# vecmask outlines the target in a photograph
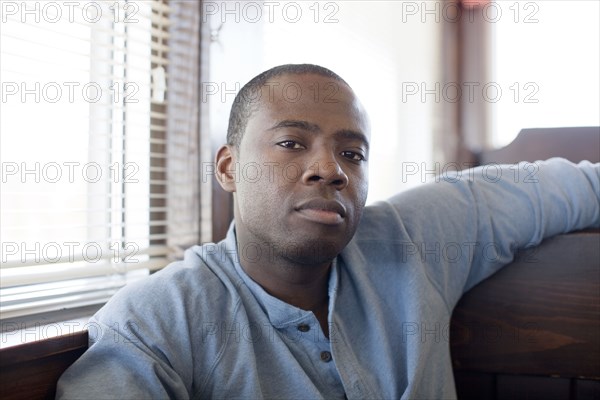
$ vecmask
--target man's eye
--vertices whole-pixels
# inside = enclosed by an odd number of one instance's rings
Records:
[[[356,162],[364,161],[366,160],[364,156],[361,154],[356,152],[350,151],[344,151],[340,153],[343,157],[347,158],[353,161],[358,161]]]
[[[305,147],[297,142],[291,140],[288,140],[277,143],[277,145],[289,149],[301,149]]]

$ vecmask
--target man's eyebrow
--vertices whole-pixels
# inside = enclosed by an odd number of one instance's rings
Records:
[[[316,133],[321,131],[321,128],[316,124],[301,120],[284,120],[280,121],[267,130],[274,130],[282,128],[296,128],[312,133]],[[335,136],[346,139],[358,140],[362,142],[366,147],[368,151],[369,148],[369,141],[366,136],[366,135],[360,132],[348,129],[342,129],[334,133]]]
[[[369,142],[365,134],[352,130],[342,129],[344,130],[337,131],[334,135],[341,138],[361,141],[368,151],[369,149]]]
[[[322,129],[316,124],[305,121],[299,120],[282,120],[267,130],[274,130],[282,128],[296,128],[310,132],[318,132]]]

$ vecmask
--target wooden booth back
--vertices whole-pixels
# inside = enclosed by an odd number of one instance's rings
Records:
[[[600,230],[588,230],[548,239],[539,246],[520,253],[513,263],[465,294],[454,310],[451,327],[451,345],[453,364],[459,399],[600,399]],[[600,127],[570,127],[523,129],[514,141],[504,148],[478,154],[479,164],[511,164],[520,161],[532,162],[553,157],[562,157],[574,162],[585,160],[600,162]]]

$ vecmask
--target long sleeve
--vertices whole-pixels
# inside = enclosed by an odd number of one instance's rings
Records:
[[[173,398],[184,399],[190,397],[193,367],[189,328],[191,321],[187,314],[186,293],[176,290],[183,285],[181,275],[172,271],[185,270],[182,266],[174,265],[167,271],[162,271],[141,282],[126,287],[119,291],[87,324],[90,340],[90,347],[62,376],[57,385],[57,398],[97,398]]]
[[[547,162],[521,163],[516,166],[502,169],[504,174],[508,173],[508,177],[495,182],[480,180],[477,185],[471,185],[471,189],[478,208],[477,237],[480,242],[490,244],[487,252],[478,252],[470,267],[470,271],[464,290],[469,289],[499,268],[512,261],[517,250],[538,245],[543,239],[559,234],[581,229],[600,226],[600,164],[592,165],[589,161],[575,165],[563,159],[552,159]]]
[[[566,160],[557,159],[512,165],[491,165],[463,171],[441,178],[439,182],[427,184],[391,198],[388,203],[397,215],[402,229],[402,237],[408,237],[410,241],[419,251],[427,271],[451,310],[463,293],[513,260],[518,250],[539,244],[544,238],[571,231],[600,226],[600,164],[585,162],[576,165]],[[437,260],[426,256],[428,252],[437,252]]]
[[[179,398],[190,398],[181,379],[165,359],[159,357],[139,339],[124,335],[124,332],[92,319],[88,325],[92,341],[91,345],[87,352],[78,360],[76,364],[65,372],[59,381],[57,388],[57,398],[71,399],[86,398],[100,399],[105,398],[130,398],[135,399],[150,398],[158,399]]]

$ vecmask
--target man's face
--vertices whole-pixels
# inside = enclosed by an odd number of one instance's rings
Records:
[[[350,88],[341,82],[317,75],[282,75],[263,88],[259,108],[250,117],[237,154],[238,163],[235,187],[235,208],[236,230],[239,244],[249,248],[240,250],[240,256],[255,257],[253,250],[256,246],[268,244],[273,254],[298,264],[317,264],[331,261],[349,242],[356,231],[367,196],[367,167],[369,128],[365,112]]]

